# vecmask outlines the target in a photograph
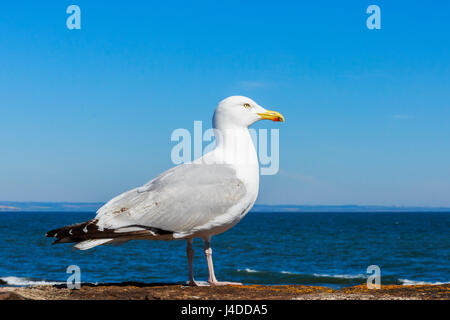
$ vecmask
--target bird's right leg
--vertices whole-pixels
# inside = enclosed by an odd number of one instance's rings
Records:
[[[209,237],[204,239],[205,243],[205,245],[204,250],[207,261],[209,273],[209,278],[208,282],[211,286],[230,285],[242,285],[242,283],[232,282],[217,281],[216,277],[215,276],[212,257],[212,250],[210,244],[211,237]]]

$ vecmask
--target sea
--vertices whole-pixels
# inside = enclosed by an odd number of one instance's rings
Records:
[[[214,266],[218,280],[267,285],[294,284],[324,286],[338,288],[364,284],[373,273],[373,266],[379,267],[381,284],[415,285],[420,284],[441,284],[450,282],[450,213],[438,212],[282,212],[250,212],[238,225],[224,233],[213,237],[212,242]],[[18,286],[45,284],[64,284],[72,274],[69,266],[78,266],[82,283],[111,283],[134,282],[157,283],[185,283],[188,277],[188,269],[185,241],[131,241],[120,246],[106,245],[86,251],[74,250],[71,244],[51,245],[53,239],[45,238],[47,230],[94,218],[95,213],[57,212],[0,212],[0,284]],[[194,270],[196,280],[206,281],[208,277],[202,239],[194,239]]]

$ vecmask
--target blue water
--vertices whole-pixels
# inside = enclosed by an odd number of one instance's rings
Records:
[[[450,281],[450,213],[261,213],[251,212],[238,225],[225,233],[214,237],[212,243],[216,275],[219,280],[238,281],[247,284],[291,284],[322,285],[336,288],[365,283],[368,265],[378,265],[381,269],[381,284],[395,284],[438,283]],[[120,246],[102,246],[86,251],[73,250],[70,244],[51,245],[52,239],[43,237],[48,230],[92,218],[94,214],[84,213],[17,213],[0,213],[0,279],[9,284],[49,282],[65,282],[68,276],[65,269],[70,265],[78,265],[81,269],[81,282],[118,282],[131,281],[154,282],[182,282],[187,280],[187,265],[185,241],[133,241]],[[196,279],[205,281],[208,277],[206,263],[202,250],[203,243],[199,238],[194,243],[196,251],[194,263]]]

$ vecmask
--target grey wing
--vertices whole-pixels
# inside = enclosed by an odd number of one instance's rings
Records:
[[[127,231],[139,230],[139,228],[155,228],[172,232],[188,232],[194,228],[207,224],[215,218],[226,213],[228,209],[237,203],[246,195],[245,185],[236,177],[235,170],[228,165],[214,164],[185,164],[173,168],[165,172],[142,187],[131,190],[120,195],[110,201],[98,210],[96,218],[99,227]]]

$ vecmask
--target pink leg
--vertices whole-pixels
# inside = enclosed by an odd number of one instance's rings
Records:
[[[208,282],[209,282],[211,286],[226,285],[242,285],[242,283],[228,282],[221,282],[217,281],[216,277],[215,277],[213,264],[212,257],[212,250],[210,246],[210,242],[211,238],[206,238],[205,240],[204,238],[205,244],[204,250],[207,261],[208,266],[209,276]]]

